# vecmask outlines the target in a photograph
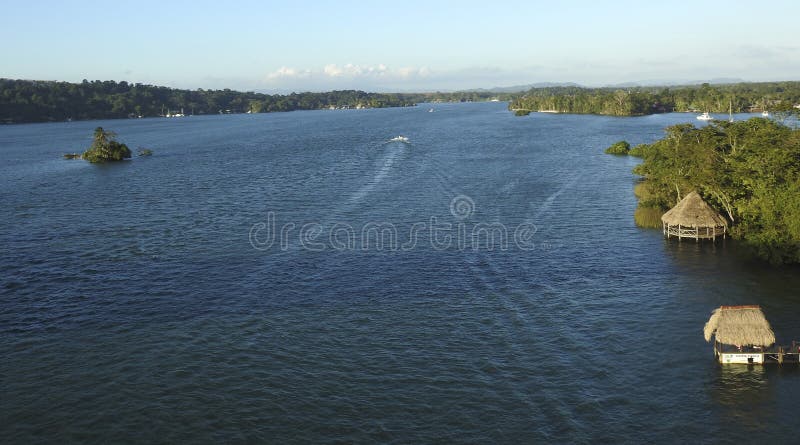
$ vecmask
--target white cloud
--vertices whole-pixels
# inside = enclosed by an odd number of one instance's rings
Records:
[[[287,79],[306,78],[310,77],[312,73],[310,70],[300,70],[283,66],[277,70],[273,72],[267,74],[266,79],[269,80]]]
[[[399,77],[404,78],[408,78],[412,76],[416,71],[414,68],[410,67],[403,67],[397,70]]]
[[[397,79],[405,79],[419,77],[427,77],[431,75],[431,70],[427,67],[408,67],[392,68],[385,64],[369,65],[360,65],[349,63],[343,65],[335,64],[327,64],[319,70],[300,70],[284,66],[273,72],[267,74],[266,79],[271,80],[300,78],[323,77],[345,79],[372,78]]]
[[[317,90],[323,90],[339,88],[348,88],[378,90],[389,90],[402,89],[406,86],[417,88],[414,83],[435,76],[430,68],[409,66],[394,68],[386,64],[362,65],[350,63],[342,64],[331,63],[317,69],[300,69],[283,66],[265,76],[264,81],[269,87],[278,90],[307,88]]]
[[[349,63],[341,66],[336,64],[328,64],[323,68],[322,73],[329,77],[342,77],[353,78],[376,77],[384,77],[396,74],[400,77],[403,77],[402,72],[405,69],[393,70],[384,64],[370,65],[358,65]]]

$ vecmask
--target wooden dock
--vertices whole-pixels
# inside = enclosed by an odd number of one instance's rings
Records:
[[[769,348],[746,347],[740,348],[730,346],[715,342],[714,353],[719,362],[725,364],[776,364],[780,365],[789,364],[800,364],[800,345],[797,341],[793,341],[790,346],[776,345]]]

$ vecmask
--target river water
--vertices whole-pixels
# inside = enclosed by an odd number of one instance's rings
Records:
[[[657,140],[667,125],[695,121],[692,114],[672,114],[630,118],[538,114],[515,118],[502,103],[427,105],[412,108],[326,111],[0,126],[0,246],[0,438],[15,443],[334,442],[451,443],[582,442],[789,442],[800,434],[795,408],[800,394],[800,372],[794,367],[719,366],[701,332],[712,308],[725,304],[761,304],[780,341],[800,340],[800,275],[797,268],[774,269],[748,259],[731,240],[705,243],[666,241],[659,231],[637,229],[632,220],[635,159],[602,154],[607,145],[624,138],[633,144]],[[98,124],[113,132],[133,149],[149,147],[155,154],[111,166],[60,159],[63,153],[84,150]],[[389,141],[400,134],[409,143]]]

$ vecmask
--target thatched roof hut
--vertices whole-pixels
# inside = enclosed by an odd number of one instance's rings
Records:
[[[775,343],[775,336],[760,307],[756,306],[723,306],[713,311],[711,316],[704,328],[704,334],[706,341],[711,341],[711,337],[715,336],[717,342],[724,344],[738,346],[756,346],[767,347]]]
[[[711,239],[726,233],[728,224],[724,217],[719,214],[704,201],[697,192],[693,191],[688,194],[674,207],[661,217],[664,234],[668,237],[672,235],[682,238]]]

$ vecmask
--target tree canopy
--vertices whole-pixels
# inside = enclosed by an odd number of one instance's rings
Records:
[[[609,154],[620,155],[625,155],[629,154],[630,150],[630,145],[627,141],[619,141],[613,144],[606,149],[605,153]]]
[[[348,90],[314,93],[309,92],[274,95],[252,92],[239,92],[228,89],[220,90],[185,90],[135,83],[107,81],[84,81],[80,83],[0,79],[0,123],[11,123],[142,117],[156,117],[183,110],[184,114],[256,113],[337,108],[374,108],[412,106],[419,102],[436,101],[470,101],[485,100],[496,95],[486,92],[425,93],[417,94],[395,93],[370,93],[362,91]]]
[[[702,129],[690,124],[675,125],[666,129],[666,137],[654,143],[637,146],[630,152],[642,157],[644,161],[633,171],[645,178],[639,190],[640,207],[664,211],[675,205],[680,198],[693,190],[698,191],[705,200],[730,220],[732,236],[741,240],[759,256],[773,263],[800,263],[800,130],[794,130],[771,119],[753,118],[746,121],[733,122],[715,121]]]
[[[553,87],[535,88],[517,97],[509,104],[509,108],[516,111],[518,115],[541,110],[556,111],[565,113],[610,115],[615,116],[632,116],[677,111],[698,111],[719,113],[764,111],[787,115],[798,110],[792,107],[800,102],[800,82],[765,82],[716,85],[705,84],[692,86],[612,88]]]

